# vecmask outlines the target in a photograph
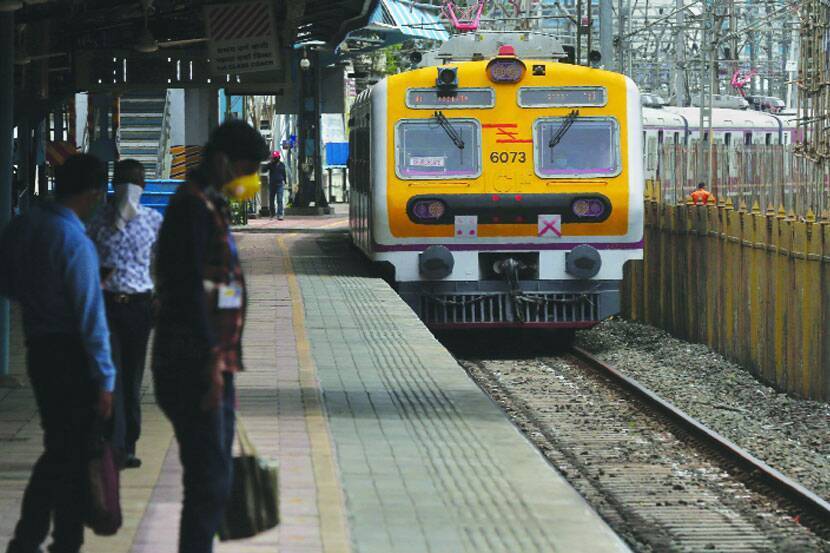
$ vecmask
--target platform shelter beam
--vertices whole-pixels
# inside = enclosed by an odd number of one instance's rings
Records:
[[[12,189],[14,86],[14,12],[0,12],[0,231],[5,228],[11,218],[12,208]],[[10,307],[7,299],[0,297],[0,380],[9,375],[9,365]]]

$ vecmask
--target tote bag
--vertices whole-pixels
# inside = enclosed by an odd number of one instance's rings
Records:
[[[85,523],[96,535],[109,536],[114,535],[120,528],[122,524],[122,514],[120,504],[120,486],[119,471],[116,461],[116,456],[113,446],[103,436],[98,428],[93,433],[87,463],[88,501],[85,519]]]
[[[223,541],[248,538],[275,527],[279,523],[278,500],[278,466],[276,461],[258,456],[240,420],[237,418],[237,433],[239,445],[239,455],[234,457],[233,462],[234,473],[231,493],[219,531],[219,538]]]

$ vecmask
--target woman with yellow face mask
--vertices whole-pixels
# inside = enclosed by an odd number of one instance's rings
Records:
[[[246,288],[235,241],[230,229],[228,199],[245,200],[255,196],[260,187],[259,168],[270,154],[265,141],[255,129],[241,121],[231,121],[220,126],[212,134],[204,149],[202,163],[179,188],[168,206],[158,240],[156,267],[160,310],[156,329],[152,365],[157,402],[173,424],[184,470],[184,496],[179,543],[192,552],[210,553],[232,482],[231,446],[234,434],[234,374],[242,369],[241,337],[245,314]]]

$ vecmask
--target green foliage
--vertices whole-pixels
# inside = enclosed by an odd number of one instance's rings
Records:
[[[386,75],[398,74],[401,70],[400,63],[401,50],[402,44],[396,44],[383,49],[382,51],[385,55],[386,67]]]

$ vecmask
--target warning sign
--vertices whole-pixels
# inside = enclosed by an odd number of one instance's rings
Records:
[[[273,2],[257,1],[253,2],[222,4],[212,4],[205,7],[205,19],[208,31],[211,72],[217,76],[280,69],[280,61],[272,9]]]
[[[551,214],[547,215],[538,215],[538,237],[557,238],[562,238],[561,223],[561,215],[555,214]]]

